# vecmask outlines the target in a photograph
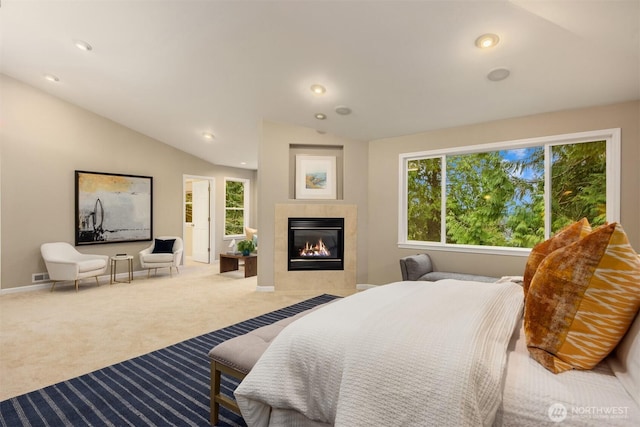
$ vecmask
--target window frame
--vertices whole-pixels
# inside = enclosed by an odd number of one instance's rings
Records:
[[[604,140],[606,144],[606,192],[607,208],[606,217],[608,222],[620,222],[621,138],[621,128],[607,129],[531,138],[417,152],[399,153],[399,175],[398,248],[406,249],[437,250],[441,251],[528,256],[531,248],[523,248],[454,244],[446,243],[446,185],[447,181],[446,156],[459,155],[542,146],[545,151],[544,193],[545,203],[545,238],[549,237],[551,225],[550,204],[551,190],[549,184],[550,164],[551,160],[549,154],[551,146]],[[408,166],[410,161],[427,158],[440,158],[442,163],[442,179],[441,242],[407,240],[408,226],[407,218]]]
[[[228,177],[224,177],[224,220],[223,225],[224,235],[224,239],[242,238],[246,236],[245,229],[249,226],[250,212],[250,179]],[[241,234],[226,234],[227,214],[228,209],[239,210],[235,208],[227,208],[227,182],[239,182],[243,183],[244,192],[243,197],[243,229]]]

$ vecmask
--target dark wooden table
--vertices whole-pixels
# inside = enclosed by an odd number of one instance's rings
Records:
[[[252,254],[245,256],[241,254],[237,255],[224,253],[220,253],[219,257],[220,273],[239,270],[239,260],[244,260],[244,277],[251,277],[257,275],[257,254]]]

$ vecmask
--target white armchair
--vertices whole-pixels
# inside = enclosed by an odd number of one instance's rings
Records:
[[[52,292],[57,282],[74,280],[76,291],[78,291],[78,280],[89,277],[95,277],[96,282],[99,286],[98,276],[107,272],[109,256],[103,255],[83,254],[79,252],[71,245],[65,242],[55,242],[41,244],[41,253],[46,265],[47,270],[50,278],[53,281],[51,289]]]
[[[151,269],[155,269],[154,274],[156,274],[158,268],[168,268],[172,277],[172,268],[176,268],[176,272],[180,273],[178,267],[181,263],[183,252],[183,241],[180,237],[174,236],[161,236],[156,238],[151,245],[139,253],[141,267],[148,270],[148,276],[149,278]]]

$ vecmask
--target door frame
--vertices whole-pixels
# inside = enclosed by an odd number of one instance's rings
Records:
[[[185,220],[186,212],[186,196],[187,180],[196,180],[200,181],[208,179],[210,188],[209,195],[209,259],[208,264],[211,264],[215,259],[216,250],[215,245],[215,187],[215,177],[183,174],[182,206],[182,216],[183,238],[186,234],[186,224]]]

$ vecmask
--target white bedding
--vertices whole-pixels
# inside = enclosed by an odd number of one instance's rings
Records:
[[[548,371],[529,356],[523,329],[519,325],[509,345],[508,361],[505,378],[503,402],[496,417],[495,426],[532,427],[560,425],[561,426],[640,426],[640,409],[604,360],[592,371],[569,371],[556,375]],[[560,404],[564,406],[567,416],[559,423],[553,422],[549,415],[549,407]],[[556,412],[555,416],[562,417],[563,412]]]
[[[522,309],[522,288],[512,283],[482,283],[445,280],[433,283],[400,282],[371,289],[334,303],[291,324],[277,337],[236,391],[235,395],[248,426],[282,425],[282,419],[271,417],[288,416],[296,412],[319,423],[347,426],[402,425],[475,426],[492,424],[500,402],[507,346]]]

